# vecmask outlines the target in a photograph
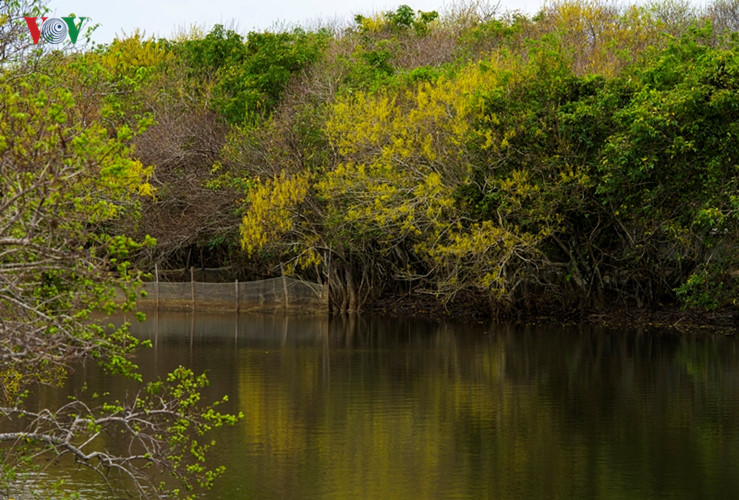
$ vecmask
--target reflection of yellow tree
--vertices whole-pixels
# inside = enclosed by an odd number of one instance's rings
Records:
[[[449,480],[450,472],[462,467],[467,470],[469,486],[473,491],[480,486],[480,481],[493,481],[489,486],[503,491],[513,482],[533,471],[556,479],[558,474],[571,475],[567,470],[544,470],[551,461],[542,459],[530,444],[534,438],[556,449],[556,430],[551,427],[551,410],[541,406],[535,394],[522,392],[504,379],[505,345],[502,341],[465,359],[458,358],[454,336],[441,332],[435,338],[436,348],[421,355],[422,359],[408,367],[401,367],[403,359],[389,353],[356,355],[347,351],[341,372],[333,372],[328,388],[321,377],[321,356],[309,350],[298,352],[289,347],[281,353],[249,352],[241,362],[248,368],[240,378],[240,406],[247,415],[243,424],[247,435],[244,445],[268,455],[271,467],[260,480],[272,483],[273,491],[282,491],[285,475],[291,473],[296,462],[316,476],[321,487],[330,492],[369,498],[433,498],[440,492],[464,494],[467,486]],[[484,456],[476,467],[471,448],[478,448],[477,439],[488,449],[491,440],[499,441],[500,455]],[[397,369],[411,370],[411,386],[400,387],[393,372]],[[502,429],[505,422],[518,422],[513,432],[491,433],[490,429]],[[367,369],[378,362],[388,370],[374,375]],[[283,387],[269,383],[274,375],[289,380]],[[460,421],[470,433],[458,433]],[[499,471],[496,464],[506,463]]]
[[[332,347],[331,373],[326,372],[324,353],[318,348],[286,346],[280,353],[255,350],[243,354],[242,365],[248,367],[240,379],[240,408],[246,413],[244,446],[267,455],[268,468],[260,468],[250,480],[275,493],[298,494],[297,487],[321,494],[370,498],[399,498],[478,497],[483,492],[492,497],[656,496],[663,492],[707,492],[710,486],[691,483],[688,476],[654,490],[654,478],[661,476],[657,461],[683,471],[701,461],[721,472],[723,461],[735,458],[736,449],[721,432],[737,433],[737,420],[706,418],[699,408],[710,408],[725,382],[720,377],[696,382],[682,373],[679,354],[671,365],[672,351],[655,342],[645,353],[643,341],[624,336],[616,338],[584,330],[551,335],[531,329],[499,330],[485,342],[479,338],[471,346],[440,326],[423,345],[399,343],[390,336],[373,349],[366,349],[374,340],[360,329],[352,340],[354,347]],[[698,342],[695,355],[715,364],[723,352]],[[672,455],[662,451],[663,446],[678,447]],[[695,422],[694,431],[685,432],[686,422]],[[685,390],[701,399],[684,398]],[[287,382],[276,385],[274,376]]]

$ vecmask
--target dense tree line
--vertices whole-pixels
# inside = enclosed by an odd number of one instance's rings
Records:
[[[355,23],[242,35],[218,25],[205,35],[196,30],[170,40],[145,39],[138,35],[75,54],[46,54],[46,59],[81,97],[78,107],[130,144],[147,177],[135,216],[119,215],[106,223],[107,234],[142,241],[149,235],[158,241],[131,252],[137,269],[230,266],[236,278],[250,279],[285,271],[313,280],[329,282],[336,310],[356,310],[387,293],[430,293],[443,302],[466,296],[493,310],[594,307],[615,301],[624,305],[675,303],[712,308],[736,305],[737,164],[735,146],[736,2],[720,0],[701,10],[678,0],[666,0],[639,6],[596,1],[552,2],[533,17],[472,5],[441,13],[415,11],[407,6],[371,16],[356,16]]]
[[[335,310],[353,310],[388,293],[431,294],[443,302],[468,297],[492,311],[589,308],[611,303],[640,306],[673,303],[709,308],[737,306],[737,195],[737,2],[721,0],[699,10],[680,0],[667,0],[640,6],[594,1],[550,2],[534,17],[471,6],[443,13],[415,11],[407,6],[369,17],[357,16],[354,24],[241,35],[218,26],[203,37],[196,33],[173,40],[123,39],[81,60],[113,65],[118,84],[132,87],[120,95],[116,126],[146,115],[155,123],[135,139],[135,156],[154,168],[155,199],[143,202],[143,217],[121,233],[156,236],[159,245],[139,255],[141,266],[230,266],[244,279],[286,270],[309,279],[329,282]]]

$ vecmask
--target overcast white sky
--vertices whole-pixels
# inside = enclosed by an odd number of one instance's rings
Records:
[[[449,0],[334,0],[249,0],[245,1],[229,0],[172,0],[156,1],[134,0],[114,1],[92,0],[50,0],[48,4],[51,10],[52,17],[66,16],[72,13],[79,17],[91,17],[93,22],[101,24],[92,40],[101,43],[108,43],[116,36],[132,33],[136,28],[143,29],[148,36],[163,37],[171,36],[178,28],[186,28],[195,23],[209,30],[213,25],[234,23],[239,32],[262,31],[278,23],[305,25],[319,19],[340,19],[351,20],[356,13],[367,14],[378,11],[393,10],[404,3],[409,5],[415,10],[435,10],[442,12],[450,4]],[[544,0],[500,0],[501,10],[518,10],[534,14],[543,4]],[[490,0],[493,6],[497,0]]]

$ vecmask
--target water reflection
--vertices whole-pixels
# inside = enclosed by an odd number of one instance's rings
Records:
[[[652,331],[611,331],[590,327],[565,328],[446,324],[364,317],[331,320],[317,317],[151,314],[148,322],[137,327],[137,335],[151,339],[156,348],[141,353],[138,360],[145,375],[152,378],[182,364],[210,374],[209,396],[230,395],[233,409],[245,412],[245,421],[221,434],[217,460],[228,465],[228,473],[205,498],[513,498],[546,497],[662,498],[668,496],[711,498],[735,496],[739,489],[739,365],[734,337],[684,337]],[[82,367],[70,382],[69,391],[78,391],[85,381],[90,390],[120,392],[133,389],[101,375],[95,369]],[[48,391],[43,398],[63,400],[67,395]]]

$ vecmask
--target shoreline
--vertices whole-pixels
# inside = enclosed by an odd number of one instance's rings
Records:
[[[652,308],[624,307],[613,307],[542,311],[534,313],[521,311],[495,316],[485,312],[476,304],[470,301],[462,301],[445,305],[430,297],[407,296],[403,297],[384,297],[367,304],[362,313],[380,314],[392,317],[421,318],[437,321],[467,321],[476,322],[496,319],[523,324],[545,323],[566,325],[579,324],[591,324],[612,327],[651,327],[668,329],[683,333],[709,333],[729,335],[739,334],[739,308],[725,308],[713,311],[708,311],[693,309],[684,309],[676,305],[667,305]]]

